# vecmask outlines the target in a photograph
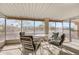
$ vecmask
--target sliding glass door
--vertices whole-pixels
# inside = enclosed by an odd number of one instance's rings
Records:
[[[76,40],[77,39],[78,41],[79,37],[79,23],[78,19],[74,19],[76,20],[71,20],[71,38],[72,40]]]

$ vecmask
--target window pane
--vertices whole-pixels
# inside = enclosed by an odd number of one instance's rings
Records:
[[[12,19],[6,19],[6,39],[8,40],[15,39],[19,39],[19,32],[21,32],[21,21],[20,20]]]
[[[69,33],[70,29],[69,26],[69,22],[63,22],[63,33],[65,33],[66,37],[67,40],[65,41],[69,41],[70,37],[70,31]]]
[[[45,34],[45,23],[42,21],[35,21],[35,34]]]
[[[49,22],[49,33],[54,32],[55,32],[56,28],[55,30],[55,22]]]
[[[76,20],[72,20],[71,23],[71,37],[72,41],[74,39],[79,39],[79,26],[78,19]]]
[[[0,45],[2,45],[2,42],[5,42],[5,19],[4,18],[0,18],[0,42],[1,44]]]
[[[56,22],[56,32],[62,33],[62,22]]]
[[[27,34],[34,34],[34,21],[24,20],[22,22],[22,31],[26,33]]]

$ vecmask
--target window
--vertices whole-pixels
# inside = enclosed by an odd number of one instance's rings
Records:
[[[72,41],[74,39],[79,39],[79,24],[77,20],[72,20],[71,23],[71,37]]]
[[[49,33],[54,32],[56,31],[55,22],[49,22]]]
[[[17,39],[19,39],[19,32],[21,32],[21,21],[20,20],[12,19],[6,19],[6,40]]]
[[[56,32],[62,33],[62,22],[56,22]]]
[[[69,22],[63,22],[63,33],[65,33],[66,37],[68,40],[69,42],[70,36],[70,31],[69,33],[70,29],[69,26]]]
[[[0,42],[6,41],[5,40],[5,19],[4,18],[0,18]]]
[[[35,21],[35,34],[45,34],[45,23],[42,21]]]
[[[22,31],[26,33],[27,34],[34,34],[34,21],[27,20],[23,20],[22,23]]]

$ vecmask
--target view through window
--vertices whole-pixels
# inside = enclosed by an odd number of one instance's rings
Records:
[[[21,31],[21,27],[22,29],[22,31],[26,33],[27,34],[34,34],[32,35],[36,34],[34,35],[39,34],[45,34],[45,22],[41,21],[36,21],[26,20],[22,20],[22,24],[21,24],[21,20],[11,19],[6,19],[6,40],[15,39],[19,39],[19,34]],[[63,29],[63,32],[64,33],[65,33],[67,38],[71,37],[70,36],[69,31],[70,30],[69,26],[69,22],[63,22],[63,23],[62,25],[62,22],[49,22],[49,33],[56,32],[60,32],[61,33]],[[5,39],[5,19],[4,18],[0,18],[0,41]],[[73,39],[74,38],[78,39],[78,27],[73,21],[71,24],[71,35]],[[77,34],[75,36],[73,35],[72,34],[75,33]],[[62,27],[62,26],[63,24],[63,28]],[[22,28],[21,26],[22,25]]]
[[[77,19],[71,21],[71,39],[79,39],[79,26],[78,19],[76,20]]]
[[[4,42],[5,40],[5,18],[0,18],[0,42]]]
[[[56,22],[56,32],[62,33],[62,22]]]
[[[19,32],[21,32],[21,21],[20,20],[12,19],[6,19],[6,40],[17,39],[19,39]]]
[[[67,21],[66,23],[64,20],[63,25],[63,34],[64,32],[67,40],[65,41],[69,41],[70,39],[70,33],[69,22]]]
[[[55,22],[49,22],[49,33],[54,32],[56,31]]]
[[[45,34],[45,23],[42,21],[35,21],[35,34]]]
[[[23,20],[22,23],[22,31],[26,33],[28,36],[28,34],[32,34],[33,36],[34,32],[34,21],[27,20]]]

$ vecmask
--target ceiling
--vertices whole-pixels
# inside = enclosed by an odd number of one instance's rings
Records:
[[[63,4],[65,3],[61,4],[57,3],[58,4],[54,3],[0,3],[0,13],[5,14],[3,15],[10,16],[23,17],[27,17],[40,18],[50,18],[63,19],[67,19],[71,17],[78,16],[79,14],[79,4],[75,3],[77,4],[70,4],[72,3],[68,4],[67,3]]]

